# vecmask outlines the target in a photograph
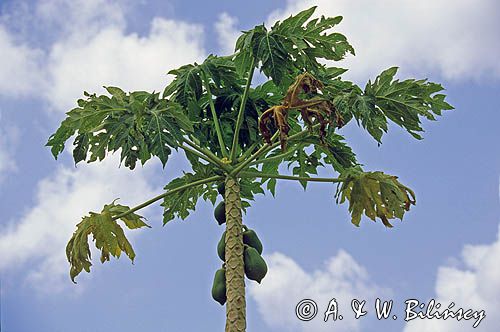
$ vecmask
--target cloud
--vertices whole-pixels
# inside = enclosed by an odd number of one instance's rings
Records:
[[[86,40],[70,38],[54,45],[51,51],[48,62],[51,85],[45,92],[45,96],[57,110],[66,111],[75,105],[76,99],[81,98],[83,90],[103,92],[102,85],[120,86],[125,90],[133,90],[162,91],[167,82],[167,72],[184,64],[201,59],[205,53],[202,46],[203,31],[201,27],[171,20],[156,18],[152,21],[150,32],[146,37],[140,37],[136,34],[125,34],[123,28],[115,26],[109,26]]]
[[[36,20],[42,22],[56,33],[59,39],[63,37],[75,37],[82,39],[86,36],[91,36],[96,34],[104,28],[111,26],[122,27],[126,27],[126,15],[132,9],[128,1],[87,0],[41,0],[37,4],[33,14]],[[25,10],[21,15],[26,16]],[[66,23],[71,21],[71,25]]]
[[[135,90],[160,91],[168,84],[167,72],[187,63],[201,60],[206,53],[203,46],[204,35],[203,26],[155,17],[151,22],[149,33],[142,35],[127,31],[125,15],[131,6],[124,2],[117,2],[98,0],[84,1],[46,0],[40,1],[30,13],[26,8],[13,15],[21,22],[26,15],[38,24],[30,29],[43,27],[45,34],[57,36],[43,50],[32,47],[23,38],[27,38],[27,34],[13,34],[0,24],[0,47],[2,62],[8,65],[0,67],[0,95],[13,96],[27,94],[47,100],[52,110],[65,112],[76,106],[76,99],[81,98],[84,90],[92,92],[104,93],[103,85],[119,86],[126,90]],[[2,22],[14,22],[14,18],[5,19],[6,13]]]
[[[237,30],[236,26],[238,22],[237,18],[230,16],[228,13],[224,12],[219,15],[218,19],[215,24],[215,29],[218,35],[218,42],[221,54],[233,54],[236,41],[240,34],[240,30]]]
[[[50,176],[40,181],[36,189],[35,204],[23,214],[21,218],[0,229],[0,271],[12,271],[30,264],[28,277],[28,281],[43,281],[43,283],[33,282],[33,286],[42,284],[45,291],[58,290],[61,285],[68,284],[68,264],[65,257],[65,246],[75,229],[75,225],[90,211],[100,211],[104,204],[108,204],[116,198],[121,197],[120,204],[132,206],[138,204],[157,193],[160,188],[152,188],[146,180],[152,173],[152,167],[139,168],[131,172],[125,168],[117,168],[118,156],[105,159],[101,164],[82,164],[75,169],[60,167]]]
[[[317,4],[316,15],[335,16],[340,15],[345,18],[338,27],[337,31],[344,33],[355,49],[357,55],[339,64],[351,70],[347,76],[352,79],[364,81],[368,78],[374,76],[384,69],[394,65],[401,66],[405,74],[418,75],[426,75],[431,71],[439,73],[447,79],[460,80],[479,79],[485,77],[500,78],[500,44],[497,39],[500,26],[497,13],[500,9],[497,1],[491,0],[480,1],[452,0],[401,1],[397,0],[378,1],[362,0],[356,2],[345,0],[330,0],[308,1],[289,0],[285,9],[272,13],[268,21],[273,22],[277,19],[281,19]]]
[[[37,92],[42,85],[42,77],[39,72],[41,61],[43,57],[43,52],[28,45],[21,42],[16,41],[2,25],[0,25],[0,63],[2,64],[0,67],[0,96],[7,96],[18,97]]]
[[[496,241],[490,244],[478,245],[467,245],[463,248],[459,262],[453,266],[439,266],[435,288],[435,301],[441,303],[443,310],[452,302],[456,303],[454,309],[463,308],[464,310],[471,309],[478,311],[485,310],[486,316],[477,329],[484,332],[497,332],[500,325],[500,317],[494,313],[500,311],[500,299],[498,295],[500,291],[500,267],[498,263],[500,259],[500,227]],[[435,320],[415,320],[408,323],[404,332],[428,332],[469,331],[473,330],[472,326],[477,319],[457,321],[453,319]]]
[[[167,82],[167,71],[189,62],[200,60],[205,54],[203,46],[203,30],[200,26],[179,21],[155,18],[150,22],[150,30],[143,35],[126,31],[127,2],[96,0],[86,1],[42,0],[29,10],[25,8],[13,14],[7,20],[4,15],[0,20],[0,55],[2,62],[0,69],[0,94],[11,97],[29,93],[46,101],[51,110],[63,113],[76,106],[76,99],[81,98],[84,90],[98,93],[103,92],[102,86],[116,85],[128,90],[162,91]],[[124,194],[122,204],[135,205],[149,198],[161,188],[152,188],[146,180],[154,174],[150,167],[138,168],[132,172],[125,169],[117,169],[118,162],[115,157],[109,157],[100,164],[81,165],[76,169],[60,166],[49,176],[40,180],[34,193],[36,197],[34,206],[28,207],[22,217],[0,228],[0,271],[13,271],[27,267],[27,281],[34,285],[43,284],[46,290],[57,290],[61,283],[61,278],[67,281],[68,266],[64,256],[66,244],[79,220],[90,211],[100,211],[103,205]],[[44,29],[43,33],[54,32],[55,37],[41,49],[30,46],[24,33],[17,34],[1,26],[12,21],[25,22],[19,15],[26,15]],[[11,167],[10,161],[0,139],[0,168]]]
[[[350,311],[351,300],[355,298],[361,299],[374,298],[388,294],[389,290],[381,288],[372,282],[367,271],[355,261],[353,257],[341,249],[337,254],[328,260],[323,268],[309,273],[304,270],[292,259],[280,253],[275,253],[264,256],[269,268],[268,274],[260,285],[251,284],[249,288],[249,295],[256,301],[259,312],[267,324],[273,328],[281,328],[289,330],[293,328],[305,331],[332,331],[332,325],[324,322],[324,314],[330,301],[334,296],[337,301],[340,315],[344,307],[343,312]],[[301,322],[295,315],[295,307],[302,299],[313,299],[318,305],[318,314],[315,319],[307,322]],[[352,315],[343,314],[344,320],[335,322],[334,331],[360,331],[360,320],[355,320]],[[328,322],[332,323],[331,315]]]

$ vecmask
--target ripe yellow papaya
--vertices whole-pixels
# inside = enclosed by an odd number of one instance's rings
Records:
[[[214,211],[214,216],[220,226],[226,222],[225,207],[225,203],[226,202],[222,201],[217,206]]]
[[[251,280],[256,280],[259,284],[263,278],[264,278],[266,274],[268,269],[266,263],[262,257],[255,248],[246,245],[244,251],[244,267],[246,276]]]
[[[223,197],[224,197],[225,193],[225,184],[226,183],[222,182],[217,186],[217,190],[219,194]]]
[[[213,283],[212,290],[212,296],[214,300],[218,302],[222,305],[224,305],[227,299],[226,296],[226,281],[225,270],[226,269],[222,268],[216,271]]]
[[[224,231],[220,240],[218,243],[217,247],[217,251],[219,258],[223,261],[225,261],[225,241],[226,231]]]
[[[251,230],[252,229],[247,229],[247,230],[243,232],[243,242],[251,247],[255,248],[259,254],[262,254],[263,248],[263,246],[255,231]]]

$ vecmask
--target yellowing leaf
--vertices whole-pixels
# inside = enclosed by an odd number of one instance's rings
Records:
[[[341,203],[349,200],[349,211],[351,214],[351,222],[358,227],[363,214],[375,222],[378,217],[386,227],[393,227],[388,220],[398,218],[402,220],[405,212],[409,210],[410,205],[415,205],[415,195],[413,191],[399,182],[396,176],[387,175],[382,172],[363,172],[358,168],[350,168],[341,174],[342,183],[339,187],[336,194],[337,201]]]
[[[73,282],[75,282],[75,277],[83,270],[90,273],[91,259],[91,254],[88,241],[88,236],[92,235],[96,247],[101,251],[101,255],[100,259],[102,263],[110,260],[110,255],[116,258],[120,257],[122,250],[133,261],[135,257],[135,253],[123,230],[114,218],[130,209],[125,206],[113,203],[105,205],[101,213],[90,212],[88,216],[83,217],[81,222],[77,225],[77,229],[73,234],[67,245],[66,250],[67,258],[70,264],[70,276]],[[134,213],[130,213],[120,218],[130,230],[142,227],[150,227],[144,222],[142,217]]]

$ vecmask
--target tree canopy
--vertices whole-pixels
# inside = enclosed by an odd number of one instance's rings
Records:
[[[66,142],[73,137],[73,158],[75,163],[101,161],[110,153],[119,151],[122,164],[131,169],[156,157],[166,166],[173,150],[184,152],[192,168],[165,186],[165,193],[151,201],[163,198],[164,224],[176,218],[186,219],[200,198],[216,203],[216,184],[227,175],[239,176],[243,208],[248,208],[255,196],[267,190],[275,196],[277,179],[296,179],[306,188],[321,167],[330,167],[339,178],[327,182],[338,183],[336,196],[339,203],[348,202],[353,224],[359,226],[362,214],[373,220],[380,219],[385,226],[391,227],[390,219],[401,218],[415,202],[415,194],[394,176],[378,171],[364,171],[342,134],[342,126],[354,121],[380,144],[390,121],[404,129],[414,138],[422,139],[422,119],[432,120],[453,107],[446,102],[442,85],[423,79],[396,79],[397,67],[388,68],[361,87],[341,77],[348,70],[331,65],[335,62],[355,53],[345,36],[333,30],[342,20],[342,16],[311,18],[316,8],[312,7],[275,24],[269,28],[262,24],[242,33],[236,42],[234,54],[226,56],[209,55],[202,63],[188,64],[168,72],[174,78],[161,93],[144,91],[126,92],[117,87],[106,87],[107,95],[85,93],[47,142],[55,158],[63,151]],[[73,278],[84,269],[89,272],[90,260],[87,238],[91,233],[102,254],[101,261],[109,260],[109,254],[118,257],[123,250],[133,260],[135,253],[115,220],[121,220],[131,229],[147,226],[134,209],[113,203],[105,206],[101,213],[92,212],[81,221],[67,248]],[[252,85],[254,70],[259,70],[267,80],[258,85]],[[292,170],[290,175],[280,174],[282,164]]]

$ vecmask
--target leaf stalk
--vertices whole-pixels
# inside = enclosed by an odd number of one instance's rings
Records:
[[[195,181],[191,183],[181,186],[156,196],[149,200],[142,203],[124,212],[113,217],[112,219],[115,220],[119,219],[129,214],[148,206],[161,199],[167,196],[186,189],[203,184],[212,182],[223,179],[225,178],[222,176],[214,176],[201,180]]]
[[[339,178],[327,178],[319,177],[321,178],[316,177],[312,178],[308,177],[303,177],[293,176],[278,174],[272,174],[257,172],[248,171],[244,171],[239,174],[243,177],[250,177],[267,178],[271,178],[287,180],[305,181],[314,182],[323,182],[334,183],[343,182],[346,180]]]
[[[235,131],[234,133],[230,156],[230,161],[235,159],[237,147],[239,139],[239,132],[243,121],[243,117],[247,99],[248,99],[249,92],[255,68],[254,63],[255,65],[255,57],[253,57],[250,66],[250,71],[247,80],[244,92],[242,98],[235,127]]]
[[[227,150],[227,149],[223,140],[222,133],[220,126],[220,125],[216,112],[212,97],[212,95],[208,79],[204,71],[201,72],[201,73],[204,84],[206,90],[208,95],[209,103],[216,131],[219,143],[222,153],[223,157],[229,157]]]

